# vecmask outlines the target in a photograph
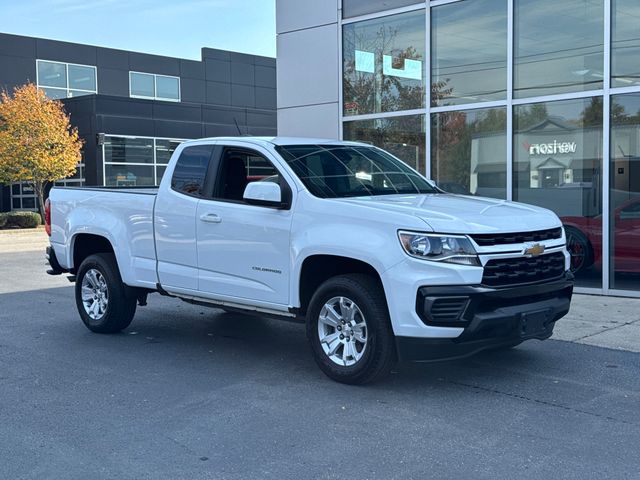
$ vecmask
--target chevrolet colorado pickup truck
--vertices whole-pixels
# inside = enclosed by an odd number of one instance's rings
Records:
[[[306,334],[315,360],[322,371],[335,381],[357,384],[379,379],[398,361],[432,361],[464,357],[486,349],[510,348],[526,340],[550,338],[556,321],[569,311],[573,282],[563,228],[556,214],[542,208],[499,200],[447,194],[398,159],[376,147],[360,143],[312,139],[243,137],[206,139],[182,143],[173,154],[158,188],[53,188],[45,208],[46,228],[51,238],[47,252],[52,274],[70,273],[75,285],[76,305],[83,322],[92,332],[113,333],[129,327],[138,305],[146,305],[148,293],[156,292],[200,305],[285,317],[306,322]]]

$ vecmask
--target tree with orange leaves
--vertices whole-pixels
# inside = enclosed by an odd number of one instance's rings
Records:
[[[43,216],[44,194],[46,186],[50,183],[73,175],[81,158],[82,141],[78,136],[77,129],[71,127],[69,118],[60,101],[50,99],[32,83],[15,88],[12,96],[5,91],[0,94],[0,183],[27,182],[32,186],[38,198],[40,215]]]

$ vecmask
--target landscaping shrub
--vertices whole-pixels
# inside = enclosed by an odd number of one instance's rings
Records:
[[[26,211],[20,212],[9,212],[0,214],[0,228],[35,228],[41,224],[41,218],[39,214],[35,212]]]

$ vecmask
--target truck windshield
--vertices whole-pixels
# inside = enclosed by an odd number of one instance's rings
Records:
[[[381,150],[365,146],[333,145],[292,145],[290,146],[278,146],[277,150],[312,194],[322,198],[334,198],[399,194],[412,194],[439,193],[436,189],[423,178],[398,160]]]

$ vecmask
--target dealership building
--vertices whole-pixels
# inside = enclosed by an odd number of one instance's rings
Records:
[[[207,48],[202,48],[200,61],[160,56],[0,33],[0,88],[11,92],[14,87],[30,82],[37,84],[50,98],[61,99],[84,143],[82,158],[75,176],[56,183],[63,185],[147,186],[158,184],[173,151],[180,142],[186,139],[239,134],[276,135],[276,82],[275,59]],[[0,211],[36,209],[36,199],[30,185],[17,183],[9,186],[0,186]]]
[[[564,222],[580,292],[640,296],[640,42],[640,1],[634,0],[440,0],[421,2],[406,0],[277,0],[278,131],[282,135],[316,136],[368,142],[385,148],[450,192],[486,196],[535,204],[554,210]]]

